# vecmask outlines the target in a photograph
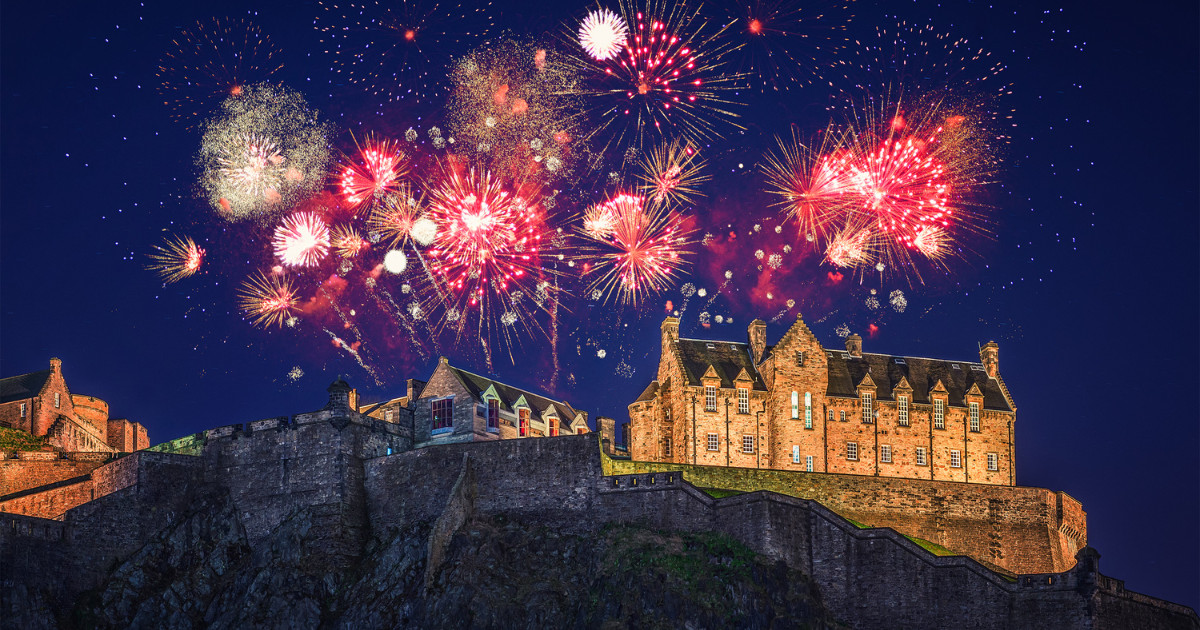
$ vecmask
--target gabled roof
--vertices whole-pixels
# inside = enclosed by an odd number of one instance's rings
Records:
[[[675,345],[689,386],[701,386],[701,378],[711,365],[720,381],[720,387],[733,389],[735,380],[740,372],[744,369],[753,381],[752,389],[765,391],[765,384],[753,361],[749,344],[724,341],[711,341],[680,338]]]
[[[549,408],[555,408],[560,419],[567,422],[572,421],[578,412],[568,403],[554,400],[454,367],[447,364],[446,367],[459,379],[475,401],[480,402],[484,400],[483,393],[492,387],[499,399],[502,410],[514,412],[513,406],[522,396],[540,419]]]
[[[0,403],[31,398],[35,397],[39,394],[52,373],[51,369],[0,379]]]
[[[846,351],[826,350],[828,361],[828,396],[857,397],[857,386],[868,374],[877,387],[876,399],[893,399],[893,389],[905,378],[912,389],[913,403],[930,403],[929,393],[939,380],[945,385],[950,405],[962,406],[967,392],[974,386],[984,395],[984,409],[1012,411],[997,379],[990,378],[978,363],[864,353],[860,358],[852,357]]]
[[[637,403],[649,401],[653,400],[659,388],[659,384],[658,381],[652,381],[643,391],[634,402]]]

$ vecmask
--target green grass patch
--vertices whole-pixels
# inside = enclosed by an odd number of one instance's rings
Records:
[[[927,540],[911,536],[905,535],[906,538],[915,543],[936,556],[955,556],[964,555],[952,551],[942,546]]]
[[[846,520],[860,529],[867,529],[872,528],[872,526],[862,523],[853,519],[846,518]]]
[[[45,439],[22,430],[7,428],[0,428],[0,451],[40,451],[49,446]]]

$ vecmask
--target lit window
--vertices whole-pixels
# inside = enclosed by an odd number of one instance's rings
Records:
[[[847,419],[847,415],[845,410],[841,410],[840,413],[840,421],[845,423]]]
[[[804,351],[796,351],[796,365],[800,367],[804,367]]]
[[[916,450],[916,464],[920,466],[927,465],[926,458],[926,449],[923,447],[918,447]]]
[[[718,451],[719,449],[718,435],[715,433],[707,433],[707,451]]]
[[[500,409],[499,400],[491,397],[487,402],[487,429],[499,430],[499,417]]]
[[[806,391],[805,396],[805,415],[804,420],[806,429],[812,429],[813,427],[812,406],[811,393]]]
[[[27,411],[26,407],[26,403],[20,403],[19,407],[20,409],[20,417],[25,419]]]
[[[791,419],[799,419],[799,395],[797,391],[791,391],[791,398],[792,412]]]
[[[54,404],[55,408],[60,408],[60,393],[56,392],[54,394]]]
[[[934,429],[945,429],[945,416],[944,401],[941,399],[934,399]]]
[[[667,437],[663,439],[663,454],[664,458],[671,458],[671,437]]]
[[[705,386],[705,411],[714,412],[717,408],[717,388],[714,386]]]
[[[749,413],[748,389],[744,388],[737,388],[738,408],[738,413],[745,414]]]
[[[892,463],[892,453],[890,445],[880,445],[880,461],[884,463]]]
[[[814,472],[814,457],[811,455],[805,455],[805,468],[806,472]]]
[[[519,420],[519,436],[524,437],[528,435],[529,429],[529,417],[530,413],[528,408],[521,408],[518,410]]]
[[[987,453],[987,469],[990,471],[998,471],[998,457],[997,453]]]
[[[873,395],[869,392],[863,392],[861,396],[863,412],[862,413],[862,422],[868,424],[873,422]]]
[[[587,429],[583,427],[579,427],[578,429],[577,427],[577,434],[585,434],[587,433]]]
[[[800,449],[799,445],[793,445],[792,454],[792,461],[797,464],[800,463]]]
[[[858,460],[858,447],[857,443],[853,442],[848,442],[846,445],[846,454],[847,460],[856,461]]]
[[[559,432],[558,419],[551,418],[547,420],[549,432],[549,436],[558,436]]]
[[[432,431],[436,432],[450,429],[452,425],[453,401],[450,397],[431,401],[432,421]]]
[[[975,402],[969,402],[969,427],[971,432],[980,432],[980,416],[979,403]]]
[[[833,422],[834,420],[834,410],[828,408],[827,413],[827,421],[829,422]]]
[[[961,468],[961,456],[960,451],[956,450],[950,450],[950,466],[953,468]]]
[[[754,453],[754,446],[755,436],[745,435],[743,437],[742,453]]]
[[[671,423],[671,411],[669,408],[665,410],[664,421],[669,423],[670,421]]]
[[[898,396],[898,410],[899,426],[909,426],[909,413],[908,396]]]

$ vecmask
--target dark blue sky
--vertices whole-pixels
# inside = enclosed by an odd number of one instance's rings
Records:
[[[903,314],[864,308],[865,289],[878,286],[884,299],[897,284],[825,287],[826,267],[797,265],[789,279],[807,321],[827,346],[839,347],[838,324],[864,333],[873,322],[879,331],[865,340],[866,351],[974,360],[979,342],[999,341],[1002,373],[1018,405],[1018,483],[1066,491],[1081,501],[1089,516],[1089,542],[1103,554],[1103,572],[1126,580],[1129,588],[1196,607],[1199,603],[1200,519],[1200,398],[1195,374],[1184,364],[1200,350],[1200,266],[1198,258],[1198,14],[1188,3],[1104,5],[1084,2],[1012,9],[981,3],[861,3],[851,28],[863,37],[902,18],[978,42],[1006,65],[1016,129],[991,200],[994,238],[973,244],[978,253],[926,287],[904,288],[910,306]],[[172,121],[154,89],[156,65],[178,30],[203,17],[250,17],[280,46],[284,70],[276,75],[342,128],[334,143],[347,149],[347,129],[401,130],[439,116],[408,105],[385,108],[343,86],[330,86],[330,58],[317,43],[317,3],[229,3],[198,9],[177,9],[174,3],[38,3],[5,4],[0,24],[0,374],[11,375],[45,368],[50,356],[60,356],[72,391],[103,397],[115,414],[143,422],[156,442],[219,425],[309,410],[323,404],[326,384],[341,372],[372,399],[400,394],[405,376],[425,377],[436,359],[374,353],[382,387],[317,330],[261,331],[241,319],[232,296],[240,278],[224,272],[257,256],[262,243],[220,223],[195,194],[197,134]],[[559,346],[562,373],[550,383],[547,341],[532,342],[516,353],[516,366],[498,359],[494,371],[512,384],[550,390],[589,412],[627,419],[625,407],[653,376],[662,302],[638,310],[585,306],[564,318]],[[714,224],[754,180],[743,173],[788,123],[816,130],[829,118],[811,88],[777,98],[753,98],[742,119],[749,132],[711,147],[718,178],[705,209]],[[202,236],[211,257],[224,257],[199,278],[165,287],[145,268],[146,254],[165,231]],[[750,284],[736,282],[713,308],[736,322],[704,331],[696,323],[697,306],[683,315],[685,336],[742,339],[747,321],[779,312],[747,297]],[[533,34],[552,28],[579,9],[547,2],[515,9],[496,3],[495,23]],[[485,372],[471,347],[444,345],[439,349],[457,364]],[[690,281],[713,292],[720,282],[701,260]],[[796,314],[793,308],[768,334],[777,339]],[[718,265],[739,270],[754,263],[731,259]],[[683,300],[677,289],[663,299]]]

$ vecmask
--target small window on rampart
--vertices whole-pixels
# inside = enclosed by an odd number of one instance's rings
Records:
[[[952,363],[951,365],[952,369],[959,370],[961,369],[960,364],[956,363]]]
[[[715,349],[715,344],[714,344],[710,342],[708,343],[706,343],[706,348],[709,349]]]

